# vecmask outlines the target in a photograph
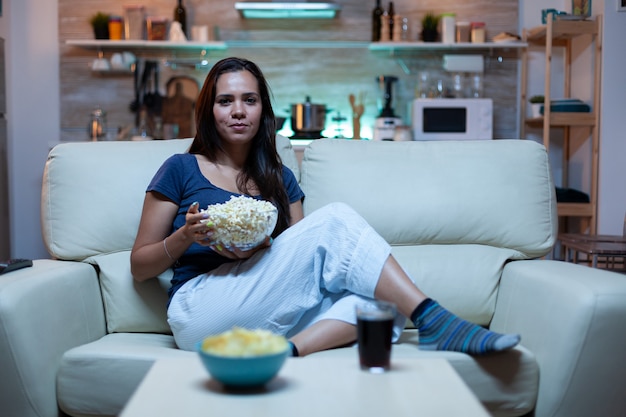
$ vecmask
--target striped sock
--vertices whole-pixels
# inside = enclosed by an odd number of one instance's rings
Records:
[[[521,337],[516,334],[501,334],[490,331],[478,325],[469,322],[458,317],[439,305],[436,301],[426,298],[415,310],[411,316],[411,320],[419,331],[419,340],[420,348],[426,350],[440,350],[455,351],[478,355],[482,354],[510,349],[519,343]]]

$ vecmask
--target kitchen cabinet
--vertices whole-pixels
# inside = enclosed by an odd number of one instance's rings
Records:
[[[589,203],[558,202],[557,211],[560,218],[575,217],[583,220],[581,230],[587,230],[592,234],[596,233],[598,181],[601,65],[602,61],[602,16],[598,16],[590,20],[555,20],[549,19],[546,25],[524,31],[524,41],[531,45],[538,45],[544,48],[545,60],[545,76],[544,91],[545,103],[551,103],[551,88],[553,80],[553,59],[556,48],[564,48],[564,98],[570,98],[573,92],[572,73],[572,44],[577,38],[588,37],[590,48],[593,48],[593,75],[591,79],[593,91],[590,112],[560,112],[552,110],[550,105],[545,105],[543,117],[536,118],[526,118],[528,59],[528,52],[526,48],[522,54],[522,91],[520,108],[521,119],[525,121],[522,125],[522,138],[525,134],[524,125],[530,127],[541,127],[543,143],[549,151],[555,128],[563,131],[563,158],[562,187],[568,188],[569,161],[573,154],[590,139],[590,177]]]

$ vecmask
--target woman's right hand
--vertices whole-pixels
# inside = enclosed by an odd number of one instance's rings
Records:
[[[185,218],[185,227],[189,233],[193,236],[193,240],[197,243],[203,246],[209,246],[213,243],[212,239],[214,231],[213,222],[209,219],[207,214],[199,210],[199,203],[197,202],[192,203],[187,212]]]

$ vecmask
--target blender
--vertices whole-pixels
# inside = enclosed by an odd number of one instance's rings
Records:
[[[383,92],[381,110],[379,116],[375,119],[374,135],[373,140],[393,140],[396,126],[402,125],[402,120],[395,115],[392,105],[392,94],[393,84],[398,81],[397,77],[389,75],[381,75],[376,78],[380,88]]]

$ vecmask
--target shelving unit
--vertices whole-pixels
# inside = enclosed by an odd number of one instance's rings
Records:
[[[242,40],[199,42],[178,42],[162,41],[128,40],[113,41],[107,40],[67,40],[66,44],[72,46],[100,51],[109,50],[122,50],[135,52],[166,51],[173,53],[177,51],[184,51],[188,52],[199,51],[204,55],[212,51],[222,51],[231,48],[239,48],[256,49],[260,48],[299,49],[366,49],[373,53],[386,53],[391,56],[412,55],[422,52],[430,52],[434,51],[443,52],[448,51],[458,53],[466,52],[495,54],[493,53],[510,50],[517,51],[527,48],[527,43],[519,41],[502,42],[466,43],[416,42],[379,42],[357,41],[300,41],[278,40]],[[402,58],[397,58],[398,64],[408,76],[410,71]]]
[[[74,39],[66,40],[66,45],[80,47],[86,49],[105,50],[103,49],[124,50],[134,50],[169,49],[173,50],[177,49],[182,50],[224,50],[228,48],[225,43],[216,41],[204,42],[197,42],[193,41],[185,42],[159,41],[135,40],[98,40],[88,39],[84,40]]]
[[[483,50],[522,49],[528,45],[524,42],[496,42],[474,43],[460,43],[446,44],[438,42],[378,42],[356,41],[266,41],[245,40],[197,42],[193,41],[183,42],[136,40],[118,40],[120,41],[87,39],[85,40],[71,39],[66,41],[66,45],[79,47],[84,49],[105,50],[175,50],[225,50],[229,48],[308,48],[331,49],[341,48],[348,49],[359,48],[393,53],[397,51],[462,50]]]
[[[435,50],[491,50],[514,49],[521,49],[527,47],[527,42],[495,42],[473,43],[453,43],[429,42],[374,42],[369,44],[369,51],[384,51],[392,53],[403,51],[410,51],[414,52],[422,50],[426,51]]]
[[[556,128],[563,130],[563,187],[567,188],[569,160],[573,154],[586,140],[575,140],[572,129],[588,129],[591,142],[590,169],[591,180],[590,184],[589,203],[558,203],[557,211],[560,218],[577,217],[589,222],[582,229],[587,229],[592,234],[596,233],[597,211],[597,192],[599,144],[601,55],[602,51],[602,20],[600,15],[591,20],[582,20],[578,21],[549,19],[546,25],[524,31],[524,41],[531,45],[539,45],[545,48],[545,77],[544,90],[545,104],[543,117],[527,119],[525,111],[527,99],[528,51],[523,49],[522,58],[521,119],[525,121],[522,127],[522,137],[524,137],[524,125],[531,127],[541,127],[543,131],[543,144],[549,151],[552,131]],[[582,36],[590,36],[590,44],[594,49],[593,100],[590,112],[553,112],[547,103],[551,103],[552,65],[554,47],[564,48],[564,98],[571,98],[572,90],[571,72],[572,68],[572,41]]]

